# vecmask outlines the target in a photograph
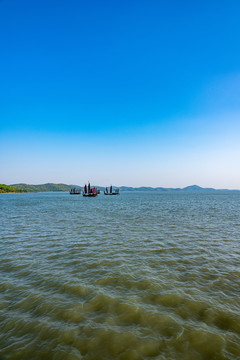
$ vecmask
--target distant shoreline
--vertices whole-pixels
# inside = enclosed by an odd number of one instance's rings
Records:
[[[78,185],[57,184],[53,183],[49,183],[37,185],[33,185],[22,183],[18,184],[14,184],[10,185],[0,184],[0,193],[28,193],[33,192],[31,193],[44,192],[69,192],[71,188],[75,187],[77,189],[83,189],[83,187]],[[146,191],[151,192],[200,192],[231,191],[240,191],[239,189],[226,189],[204,188],[197,185],[192,185],[183,188],[179,188],[149,187],[136,187],[118,186],[120,192],[137,192],[135,191],[142,192]],[[101,186],[95,186],[102,191],[106,188]],[[113,190],[115,187],[113,185]]]

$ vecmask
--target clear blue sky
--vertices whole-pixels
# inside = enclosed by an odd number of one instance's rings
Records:
[[[23,182],[29,183],[60,182],[83,185],[87,180],[99,185],[162,186],[186,186],[192,184],[222,188],[240,188],[240,20],[240,1],[154,1],[136,1],[18,0],[0,0],[0,183],[9,184]]]

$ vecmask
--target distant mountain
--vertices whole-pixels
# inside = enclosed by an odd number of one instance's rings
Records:
[[[216,189],[212,188],[203,188],[197,185],[190,185],[192,186],[188,186],[180,190],[185,191],[216,191]]]
[[[18,184],[10,185],[16,189],[20,189],[24,190],[28,192],[64,192],[71,191],[69,190],[73,187],[80,188],[80,187],[76,185],[72,185],[60,184],[49,183],[38,185],[32,185],[22,183]]]
[[[37,185],[33,185],[21,183],[17,184],[9,185],[12,187],[10,191],[21,192],[69,192],[71,188],[83,189],[83,187],[78,185],[73,185],[59,184],[49,183]],[[167,192],[171,191],[178,192],[186,192],[213,191],[217,190],[213,188],[203,188],[197,185],[192,185],[182,188],[173,188],[155,187],[157,188],[149,187],[133,187],[123,186],[119,187],[121,192],[128,191],[148,191],[155,192],[153,191],[163,192]],[[98,189],[102,191],[106,188],[105,187],[97,186]],[[117,187],[113,186],[113,188],[114,189]],[[6,186],[8,185],[3,185]]]
[[[149,187],[138,187],[138,188],[122,186],[123,187],[119,187],[120,191],[155,191],[166,192],[171,191],[178,192],[182,192],[201,191],[216,191],[216,189],[212,188],[203,188],[197,185],[193,185],[182,188],[171,188],[155,187],[157,188]]]

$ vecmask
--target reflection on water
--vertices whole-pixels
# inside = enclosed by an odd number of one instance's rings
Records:
[[[99,360],[103,359],[134,360],[138,359],[179,360],[212,359],[223,360],[240,358],[240,247],[239,243],[240,217],[240,194],[235,192],[191,193],[122,193],[117,197],[108,197],[101,194],[97,198],[89,199],[64,193],[34,194],[0,194],[1,239],[0,248],[0,359],[72,359]]]

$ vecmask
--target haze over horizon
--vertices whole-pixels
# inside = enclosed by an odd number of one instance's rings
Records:
[[[0,4],[0,37],[2,50],[0,60],[1,85],[0,90],[0,161],[1,167],[0,182],[7,184],[21,183],[36,184],[50,183],[83,184],[88,181],[103,186],[111,184],[118,186],[184,187],[194,184],[204,187],[240,189],[240,137],[240,24],[239,19],[240,5],[238,1],[212,1],[197,3],[189,1],[165,3],[156,1],[87,2],[72,0],[29,1],[3,0]]]

